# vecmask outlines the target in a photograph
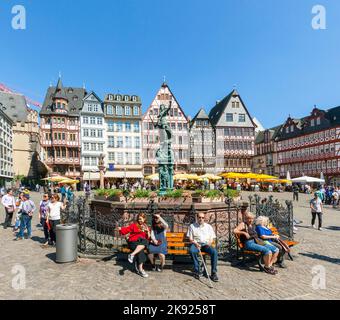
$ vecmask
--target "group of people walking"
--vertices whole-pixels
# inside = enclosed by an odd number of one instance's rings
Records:
[[[1,201],[5,209],[5,220],[3,225],[3,229],[12,228],[14,233],[16,241],[23,240],[25,231],[27,230],[27,237],[29,240],[32,236],[32,219],[34,214],[38,214],[38,218],[44,231],[44,242],[43,246],[54,245],[56,244],[56,228],[59,223],[60,225],[61,217],[61,210],[66,209],[66,202],[67,198],[65,197],[63,202],[60,202],[60,198],[58,194],[49,195],[49,193],[44,193],[39,205],[38,209],[34,202],[30,197],[29,191],[21,192],[16,200],[12,189],[8,189],[6,194],[2,197]],[[13,227],[12,222],[15,214],[15,224]]]

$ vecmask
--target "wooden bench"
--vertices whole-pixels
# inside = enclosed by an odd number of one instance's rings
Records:
[[[172,255],[179,256],[189,255],[189,251],[191,244],[185,233],[175,233],[167,232],[166,236],[167,240],[168,255]],[[131,253],[131,251],[128,247],[124,246],[119,250],[123,253]],[[203,257],[204,256],[208,254],[202,252]]]
[[[248,255],[255,256],[257,260],[257,264],[258,264],[260,269],[263,271],[262,257],[261,253],[256,251],[246,250],[245,247],[240,238],[240,236],[235,234],[236,239],[237,241],[237,245],[240,250],[242,254],[242,259],[244,263],[246,255]],[[286,243],[289,248],[291,248],[299,244],[299,242],[298,242],[286,239],[288,240],[281,240],[285,243]],[[271,230],[274,235],[279,235],[279,232],[277,228],[273,227],[272,226]],[[289,252],[288,256],[293,262],[293,258]]]

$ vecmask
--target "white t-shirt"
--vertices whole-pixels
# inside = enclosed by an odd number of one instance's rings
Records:
[[[310,202],[312,207],[312,211],[315,212],[322,212],[322,207],[321,209],[322,202],[320,198],[319,197],[315,200],[316,199],[312,199]]]
[[[214,230],[213,228],[210,224],[204,223],[202,226],[197,223],[193,223],[195,224],[190,225],[187,235],[188,239],[192,239],[201,244],[206,244],[216,239],[216,235]]]
[[[49,219],[54,221],[55,220],[60,220],[61,216],[60,217],[60,212],[63,205],[63,204],[64,203],[60,202],[51,203],[53,202],[49,203],[48,207],[50,211],[49,214]]]

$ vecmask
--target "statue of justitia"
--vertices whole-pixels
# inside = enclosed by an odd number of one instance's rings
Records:
[[[161,193],[165,193],[167,189],[173,189],[173,182],[174,160],[174,154],[172,148],[172,138],[173,134],[170,126],[168,122],[167,117],[172,106],[172,102],[170,100],[169,106],[161,105],[159,115],[156,123],[153,127],[160,129],[160,147],[157,152],[156,155],[159,165],[160,183]]]

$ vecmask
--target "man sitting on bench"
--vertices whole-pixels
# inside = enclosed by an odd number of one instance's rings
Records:
[[[217,274],[217,268],[218,254],[216,249],[212,247],[215,239],[216,239],[216,235],[211,225],[205,223],[205,213],[197,213],[197,223],[191,224],[188,230],[187,236],[190,240],[191,246],[189,251],[194,263],[194,272],[195,270],[194,278],[199,279],[201,275],[200,268],[200,264],[198,256],[201,252],[205,252],[211,256],[211,266],[212,270],[210,279],[215,282],[219,281]]]

